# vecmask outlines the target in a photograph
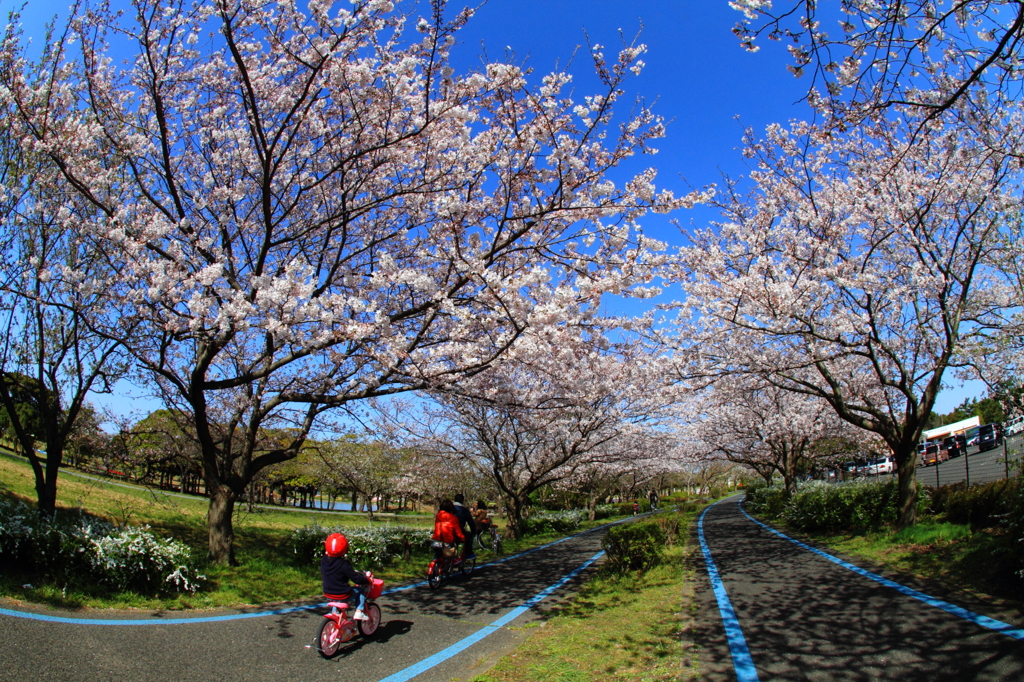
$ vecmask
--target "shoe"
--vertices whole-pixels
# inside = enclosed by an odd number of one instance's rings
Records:
[[[354,620],[363,621],[369,620],[369,617],[365,615],[363,611],[357,609],[353,615]]]

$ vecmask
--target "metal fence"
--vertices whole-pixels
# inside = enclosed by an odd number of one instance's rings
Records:
[[[1004,438],[999,447],[982,452],[970,452],[966,455],[928,466],[919,465],[917,471],[917,481],[926,486],[935,487],[962,482],[972,485],[987,483],[1023,473],[1021,468],[1024,457],[1024,431]],[[895,478],[896,472],[882,475]]]
[[[972,485],[983,484],[1021,474],[1021,461],[1024,457],[1024,432],[1004,438],[999,447],[982,452],[975,452],[936,464],[927,466],[919,465],[917,471],[917,479],[921,484],[931,487],[937,487],[962,482]]]

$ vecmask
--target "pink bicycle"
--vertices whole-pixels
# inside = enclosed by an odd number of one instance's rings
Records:
[[[325,614],[320,626],[317,639],[319,654],[325,658],[331,658],[336,654],[341,645],[351,640],[358,632],[367,637],[372,636],[379,627],[381,619],[381,611],[375,601],[382,593],[384,581],[370,575],[371,585],[363,611],[368,619],[358,621],[350,619],[347,611],[349,607],[348,603],[332,601],[328,603],[332,610]]]

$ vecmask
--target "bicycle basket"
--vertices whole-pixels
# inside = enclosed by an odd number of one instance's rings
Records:
[[[450,545],[446,544],[442,550],[442,556],[447,559],[451,559],[455,558],[458,554],[458,550],[454,545]]]
[[[370,590],[368,596],[369,599],[374,600],[380,597],[383,589],[384,581],[381,579],[376,578],[372,578]]]

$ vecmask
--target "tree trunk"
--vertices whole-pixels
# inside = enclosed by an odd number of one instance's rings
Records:
[[[233,510],[238,496],[228,487],[222,484],[212,488],[210,496],[210,503],[208,511],[209,541],[208,559],[212,562],[217,564],[233,566],[237,565],[233,550]]]
[[[521,539],[523,531],[522,501],[509,496],[506,500],[507,531],[515,539]]]
[[[898,471],[898,496],[897,500],[898,510],[897,529],[903,529],[916,524],[916,512],[918,496],[918,491],[916,483],[916,449],[909,452],[895,452],[895,459]]]

